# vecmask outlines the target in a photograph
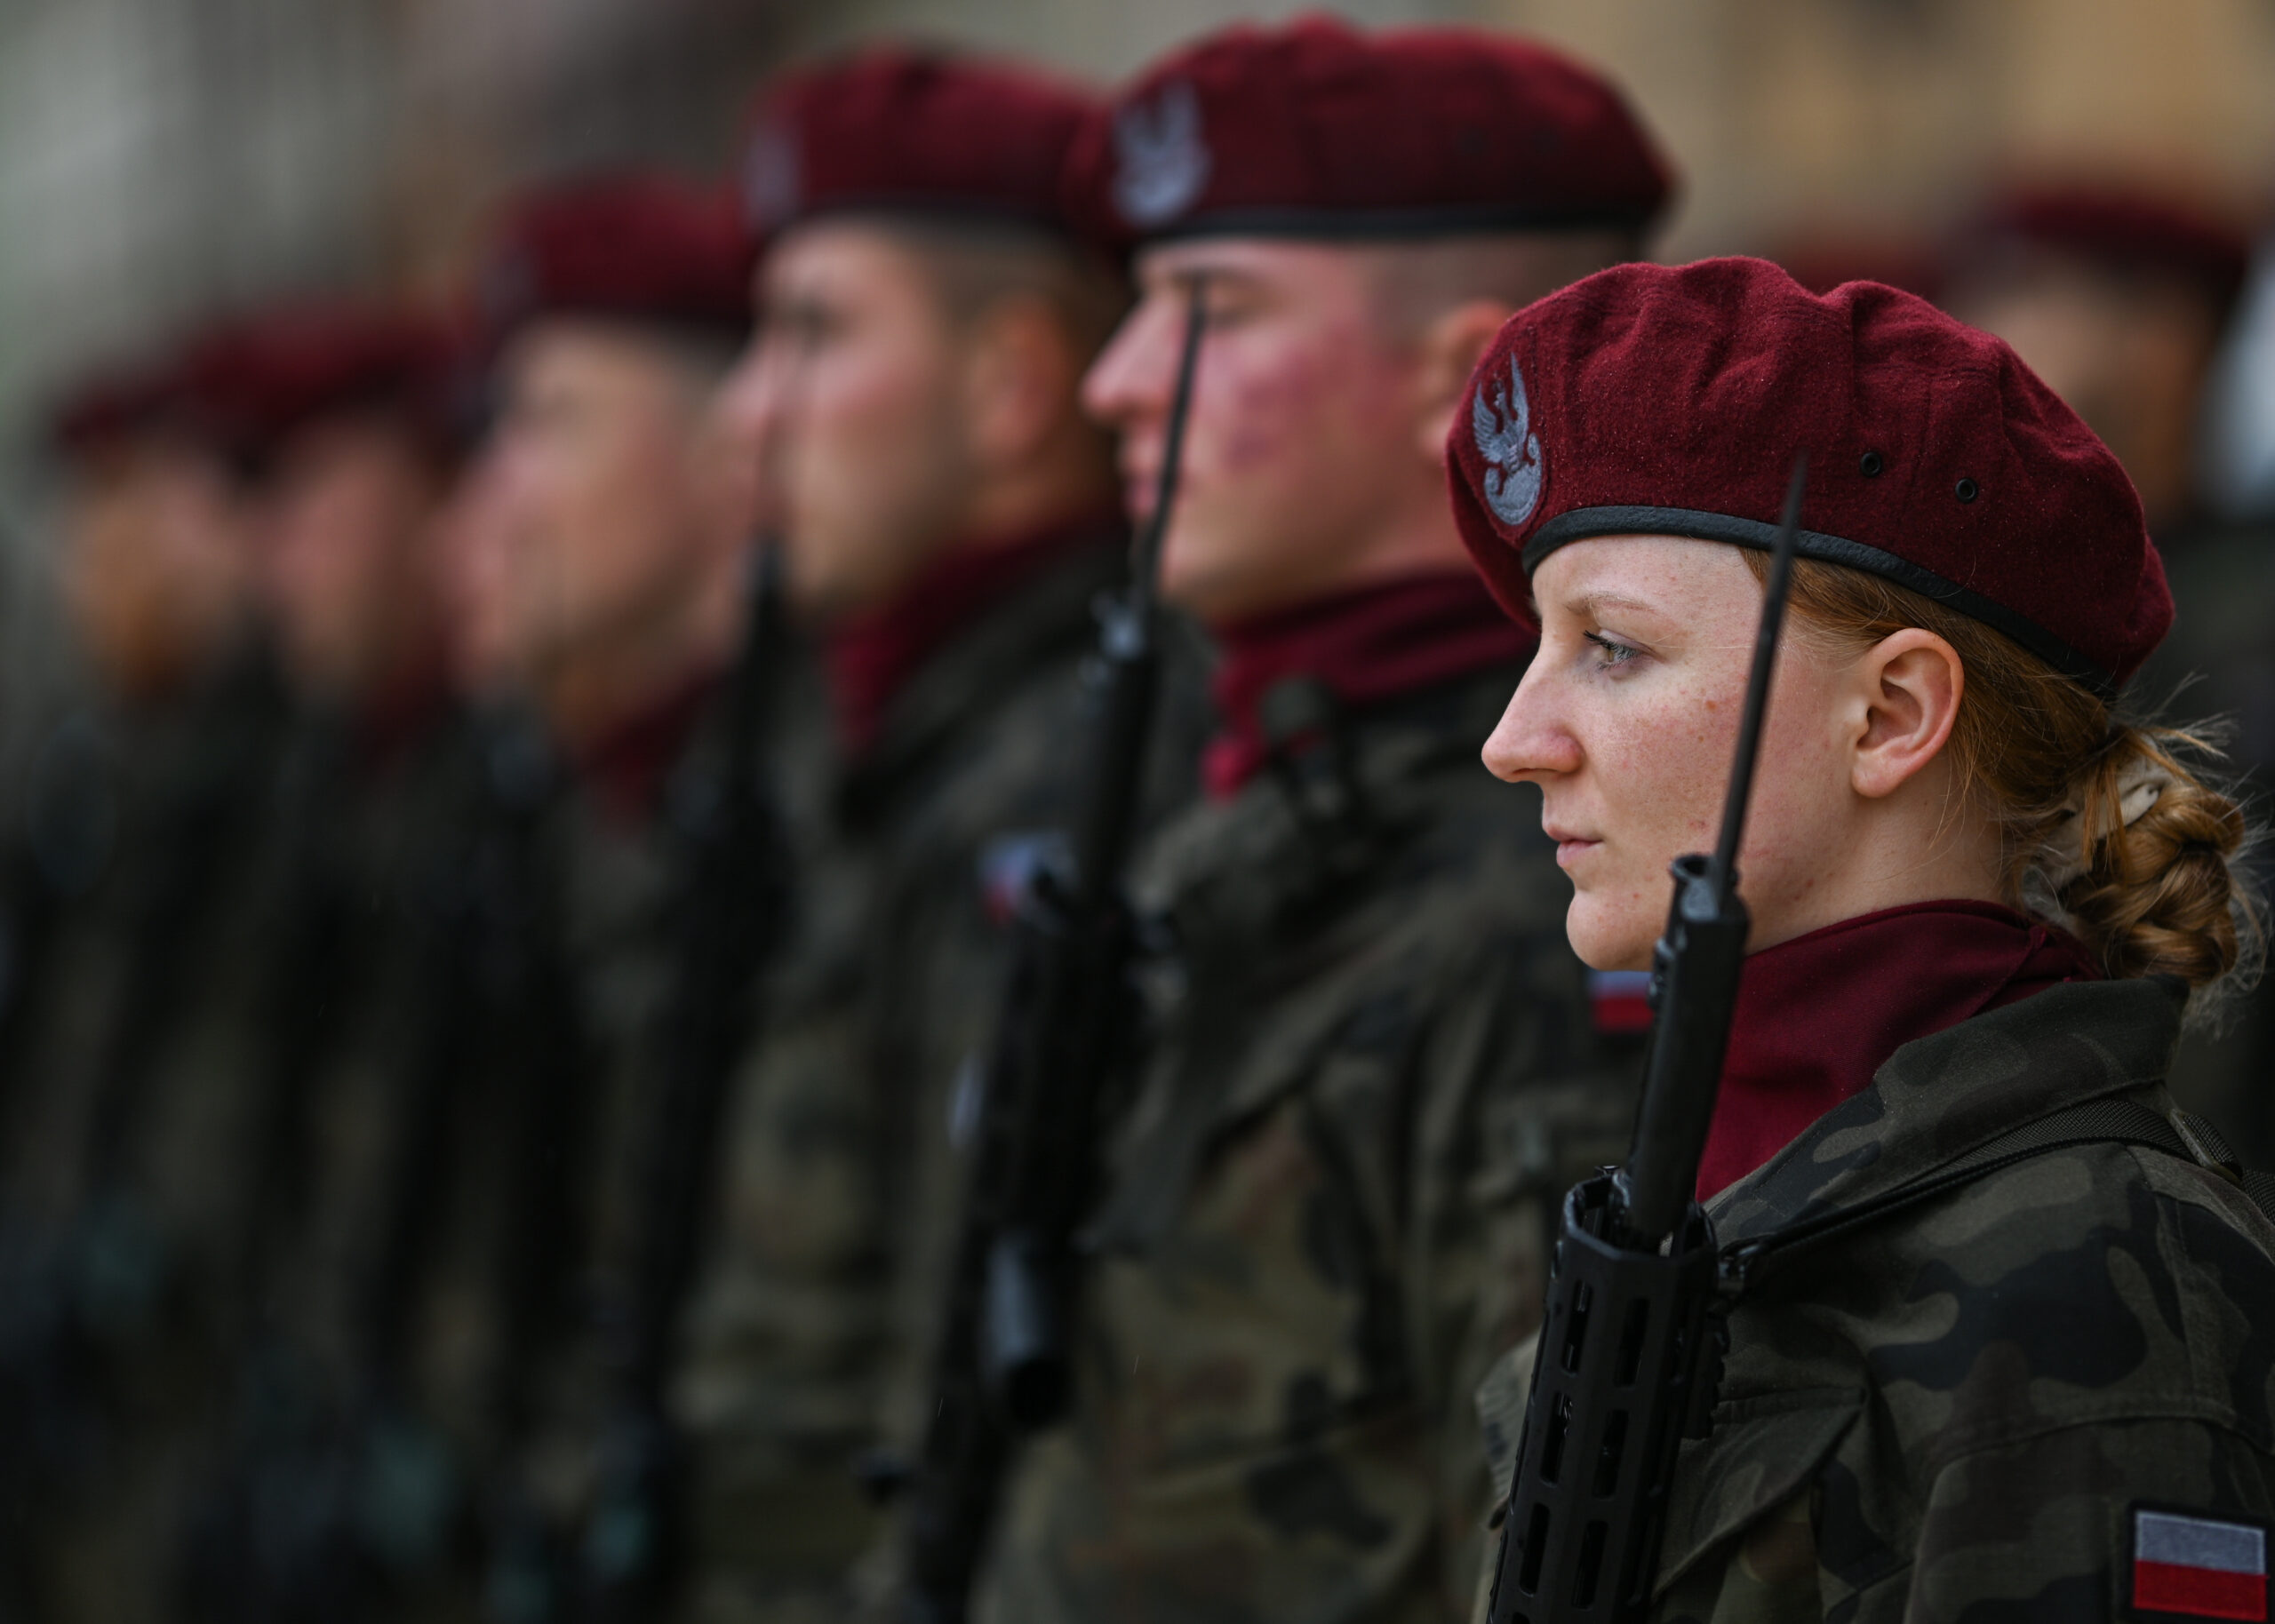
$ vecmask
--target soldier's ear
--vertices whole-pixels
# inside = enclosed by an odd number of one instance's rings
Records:
[[[1851,777],[1856,792],[1871,800],[1890,796],[1942,756],[1955,725],[1964,689],[1964,665],[1948,641],[1923,628],[1909,627],[1891,633],[1864,653],[1852,669],[1851,701],[1856,720],[1852,748]]]
[[[1503,301],[1480,299],[1451,307],[1431,320],[1423,329],[1416,344],[1412,383],[1415,450],[1435,469],[1442,465],[1446,443],[1469,380],[1476,366],[1513,311]]]
[[[1082,369],[1061,322],[1042,300],[1016,296],[1001,299],[972,323],[965,343],[962,410],[966,442],[984,463],[1015,463],[1033,456],[1050,443],[1074,407]]]

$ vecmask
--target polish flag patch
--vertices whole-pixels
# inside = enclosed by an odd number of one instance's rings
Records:
[[[1651,976],[1648,971],[1592,971],[1589,976],[1593,1027],[1600,1034],[1622,1035],[1648,1031],[1654,1015],[1649,1000]]]
[[[2136,1507],[2133,1511],[2132,1612],[2140,1616],[2179,1619],[2238,1620],[2265,1624],[2270,1618],[2266,1529],[2261,1525],[2175,1511]]]

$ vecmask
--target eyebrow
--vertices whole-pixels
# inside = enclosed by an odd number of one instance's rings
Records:
[[[1236,261],[1225,262],[1196,255],[1193,259],[1141,268],[1138,278],[1141,288],[1146,291],[1179,288],[1195,275],[1205,277],[1211,286],[1251,289],[1264,284],[1264,279],[1245,264]]]
[[[1564,600],[1562,606],[1568,613],[1585,616],[1591,611],[1607,607],[1628,609],[1664,618],[1665,611],[1655,604],[1612,592],[1585,592]]]

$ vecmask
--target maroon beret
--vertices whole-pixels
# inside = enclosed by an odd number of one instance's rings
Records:
[[[532,319],[552,315],[598,316],[738,334],[750,325],[753,245],[727,196],[659,173],[621,173],[590,178],[525,196],[508,210],[492,245],[479,287],[484,321],[494,342]]]
[[[2125,271],[2173,276],[2199,287],[2224,321],[2240,293],[2249,270],[2252,247],[2247,234],[2208,211],[2173,195],[2106,185],[2020,187],[1992,201],[1961,230],[1954,252],[1955,269],[1962,273],[2002,249],[2016,245],[2050,249]]]
[[[56,453],[69,459],[96,456],[144,434],[164,431],[178,421],[185,403],[185,374],[179,357],[172,355],[108,370],[82,380],[54,402],[48,419],[48,442]]]
[[[1010,63],[888,45],[782,75],[762,91],[751,120],[743,167],[743,201],[748,227],[763,237],[817,216],[852,212],[922,215],[1008,221],[1066,232],[1059,175],[1067,145],[1098,104],[1094,92]]]
[[[1528,620],[1528,575],[1556,547],[1596,536],[1656,533],[1768,547],[1795,452],[1812,456],[1800,553],[1880,576],[1991,625],[2055,668],[2107,697],[2129,677],[2170,628],[2173,603],[2135,490],[2111,452],[2000,341],[1896,289],[1859,282],[1816,296],[1767,260],[1721,258],[1680,267],[1633,265],[1602,271],[1529,306],[1507,322],[1473,376],[1448,447],[1456,517],[1471,553],[1505,609]]]
[[[272,449],[285,436],[322,419],[353,413],[379,413],[396,419],[438,456],[451,450],[457,346],[449,328],[437,317],[395,305],[345,299],[297,303],[264,311],[215,330],[191,348],[186,365],[192,409],[233,446],[255,454]]]
[[[1671,192],[1670,171],[1618,91],[1599,75],[1539,44],[1472,29],[1422,28],[1363,34],[1337,20],[1308,17],[1280,28],[1235,27],[1177,52],[1145,72],[1086,127],[1068,158],[1067,185],[1090,235],[1117,248],[1163,238],[1211,234],[1306,237],[1425,236],[1469,232],[1591,227],[1647,228],[1660,216]]]

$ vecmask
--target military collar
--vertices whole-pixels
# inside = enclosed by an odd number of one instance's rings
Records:
[[[1474,673],[1424,691],[1350,711],[1344,717],[1355,829],[1321,829],[1295,776],[1268,765],[1228,800],[1201,800],[1162,832],[1147,854],[1136,889],[1144,910],[1173,918],[1181,936],[1252,939],[1297,915],[1324,896],[1357,899],[1368,895],[1363,876],[1433,827],[1448,776],[1460,773],[1476,780],[1481,792],[1491,790],[1476,752],[1504,710],[1519,673],[1507,667]]]
[[[1124,554],[1109,532],[1101,531],[1097,545],[1080,547],[1048,567],[940,644],[887,706],[874,739],[860,755],[844,764],[836,796],[842,817],[858,822],[891,800],[901,785],[939,758],[945,747],[962,728],[985,724],[1005,693],[1044,665],[1080,649],[1097,635],[1091,607],[1099,594],[1117,583],[1125,567]]]
[[[1755,1239],[1828,1212],[1858,1206],[1942,1169],[2031,1121],[2068,1106],[2155,1086],[2167,1074],[2186,1000],[2186,988],[2167,978],[2064,983],[1902,1047],[1877,1071],[1872,1087],[1827,1112],[1768,1162],[1707,1204],[1723,1245]]]

